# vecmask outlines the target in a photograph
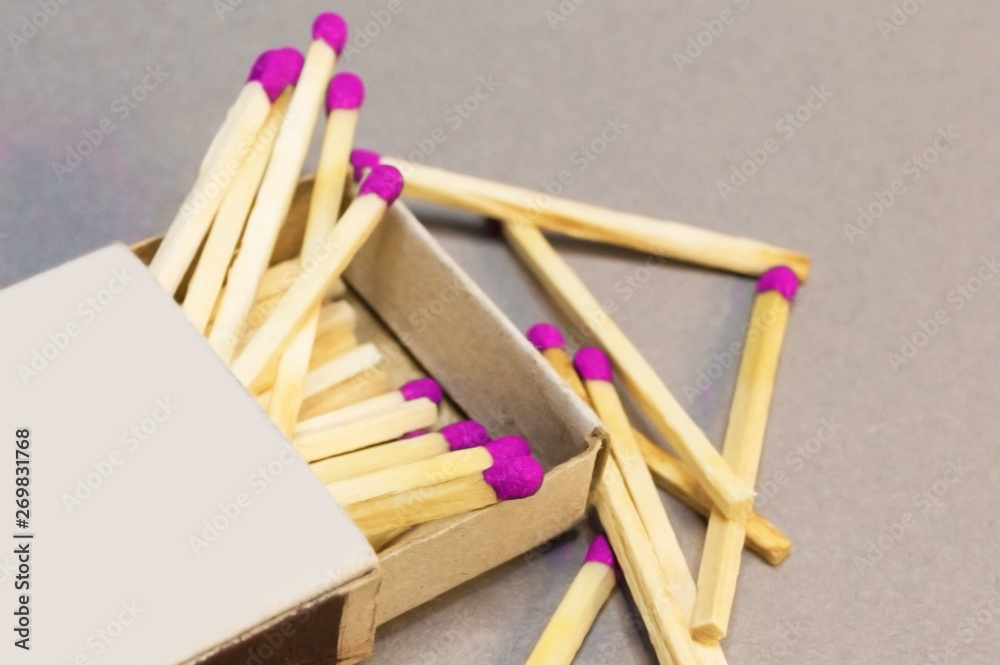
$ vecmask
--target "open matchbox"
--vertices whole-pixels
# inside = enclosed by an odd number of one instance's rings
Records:
[[[78,320],[77,303],[100,290],[113,270],[134,270],[135,280],[90,322],[80,322],[80,333],[26,386],[15,371],[0,380],[5,410],[0,419],[5,435],[30,426],[35,467],[39,582],[31,601],[39,648],[16,656],[14,662],[118,665],[356,663],[371,654],[377,626],[561,534],[582,519],[605,434],[595,415],[563,385],[552,369],[401,203],[395,204],[344,274],[350,298],[383,354],[390,378],[424,372],[438,380],[446,392],[452,418],[480,419],[494,437],[514,433],[527,439],[547,474],[537,495],[413,528],[376,555],[357,529],[202,338],[139,263],[121,246],[106,248],[0,292],[3,311],[27,324],[4,349],[10,369],[25,361],[69,320]],[[302,182],[271,262],[276,263],[298,255],[312,184]],[[113,472],[72,512],[60,497],[115,453]],[[91,637],[134,600],[143,610],[100,655]],[[136,420],[141,432],[146,417],[155,429],[138,444],[122,444],[118,433]],[[148,413],[161,393],[184,405],[161,423]],[[159,238],[133,246],[134,255],[148,264]],[[219,530],[202,533],[218,517]],[[1,604],[12,602],[9,586]]]

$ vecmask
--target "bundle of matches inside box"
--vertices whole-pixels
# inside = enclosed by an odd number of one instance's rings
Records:
[[[527,336],[567,387],[596,412],[606,430],[610,453],[594,481],[591,501],[605,533],[592,542],[584,565],[530,657],[530,663],[568,663],[573,659],[598,612],[619,579],[618,566],[644,621],[659,662],[683,665],[725,662],[718,642],[726,633],[744,545],[775,566],[790,553],[791,542],[753,509],[753,490],[779,356],[796,287],[808,274],[808,258],[800,253],[691,226],[619,212],[387,157],[352,146],[365,88],[357,76],[333,71],[347,37],[347,24],[336,14],[321,14],[313,25],[313,38],[305,57],[291,47],[263,52],[207,152],[196,181],[149,265],[158,282],[179,300],[184,312],[310,465],[378,551],[417,524],[527,497],[540,490],[545,474],[527,441],[438,410],[445,396],[433,378],[415,378],[394,389],[380,373],[381,351],[373,341],[359,340],[358,313],[339,278],[398,196],[451,206],[499,220],[505,239],[568,316],[589,330],[600,347],[581,348],[571,361],[559,330],[548,324],[533,325]],[[591,293],[547,242],[543,229],[759,278],[721,455]],[[288,216],[324,98],[328,114],[299,257],[272,265],[276,242]],[[709,519],[705,547],[696,581],[684,557],[657,490],[656,483]],[[625,389],[676,453],[676,457],[631,426],[614,383],[613,367]]]

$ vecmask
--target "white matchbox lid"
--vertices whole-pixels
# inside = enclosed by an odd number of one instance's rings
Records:
[[[378,560],[366,540],[267,417],[129,249],[115,244],[0,291],[0,576],[0,611],[5,618],[0,663],[51,665],[169,665],[207,661],[255,631],[373,572]],[[16,430],[30,429],[30,513],[27,529],[18,528],[15,501]],[[20,595],[29,595],[30,651],[15,647]],[[30,590],[18,590],[16,546],[30,542]],[[253,662],[253,655],[232,652],[225,662]],[[297,662],[286,653],[270,662]],[[15,540],[14,534],[33,534],[33,539]]]

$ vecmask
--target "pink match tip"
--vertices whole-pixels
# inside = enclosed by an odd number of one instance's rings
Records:
[[[357,148],[352,151],[350,158],[355,182],[360,182],[364,176],[364,172],[373,168],[379,164],[381,160],[381,156],[378,152]]]
[[[403,188],[403,176],[394,166],[379,164],[372,169],[359,188],[359,196],[374,194],[385,200],[387,204],[391,205],[401,193]]]
[[[608,541],[605,535],[601,534],[594,538],[587,550],[585,557],[585,561],[602,563],[615,570],[617,565],[614,554]]]
[[[266,51],[260,54],[252,67],[246,81],[256,81],[260,83],[272,104],[286,87],[296,85],[304,64],[304,58],[299,51],[291,47],[285,47]]]
[[[409,382],[405,384],[400,388],[400,392],[406,401],[410,401],[421,398],[427,398],[434,402],[439,404],[443,398],[443,392],[439,383],[431,378],[421,378]]]
[[[408,432],[401,437],[403,439],[410,439],[425,435],[429,432],[425,429],[419,429]]]
[[[577,371],[584,380],[597,380],[610,382],[613,380],[613,376],[611,364],[607,356],[599,349],[592,347],[584,347],[579,350],[574,357],[573,363]]]
[[[342,72],[337,74],[331,79],[328,89],[326,107],[328,113],[335,109],[343,109],[352,110],[357,109],[363,104],[365,96],[365,88],[361,78],[351,72]]]
[[[776,266],[765,272],[758,280],[756,289],[758,293],[773,290],[778,291],[787,301],[792,302],[796,297],[798,285],[798,279],[794,272],[786,266]]]
[[[498,459],[490,468],[483,472],[483,479],[495,489],[498,501],[504,501],[524,498],[535,494],[541,486],[544,479],[544,470],[540,463],[531,456],[521,456],[512,458]]]
[[[541,322],[533,325],[527,330],[526,335],[527,339],[532,343],[534,347],[540,351],[544,351],[551,348],[565,348],[565,341],[561,333],[557,327],[549,323]]]
[[[319,14],[312,25],[312,36],[314,40],[321,39],[327,43],[335,53],[339,56],[342,52],[347,40],[348,32],[348,27],[345,21],[340,15],[330,12]]]
[[[498,438],[483,445],[483,447],[490,453],[494,460],[527,456],[531,454],[530,446],[528,442],[521,437],[512,435]]]
[[[442,427],[439,432],[449,444],[450,450],[455,451],[483,445],[490,441],[490,437],[486,428],[478,421],[462,421]]]

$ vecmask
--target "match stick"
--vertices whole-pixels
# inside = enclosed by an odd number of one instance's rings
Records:
[[[309,258],[315,253],[318,244],[332,229],[341,210],[350,154],[361,104],[364,98],[364,86],[360,78],[348,72],[343,72],[334,76],[330,82],[326,104],[328,116],[302,244],[303,270],[309,269]],[[318,320],[319,307],[318,301],[282,354],[273,387],[268,413],[275,425],[287,436],[291,436],[297,421],[303,398],[303,384],[307,372]]]
[[[347,28],[342,18],[332,12],[318,16],[313,26],[313,40],[307,52],[302,70],[289,105],[288,117],[277,138],[254,204],[247,221],[239,252],[229,272],[227,288],[208,341],[226,363],[231,363],[239,340],[239,332],[251,309],[263,274],[267,268],[280,229],[289,211],[311,141],[321,105],[338,56],[346,42]]]
[[[653,442],[639,430],[633,427],[632,432],[655,483],[676,498],[706,517],[711,513],[711,500],[701,489],[681,460]],[[565,341],[559,329],[548,323],[538,323],[528,329],[526,336],[543,355],[557,373],[582,400],[592,406],[582,382],[577,374],[565,349]],[[779,565],[791,551],[792,543],[779,529],[754,511],[747,521],[747,546],[772,565]]]
[[[288,86],[293,86],[299,78],[303,63],[302,55],[292,47],[266,51],[258,57],[238,98],[209,148],[209,156],[171,224],[149,266],[150,271],[167,293],[174,294],[195,256],[215,215],[238,173],[246,157],[246,153],[265,123],[274,102]]]
[[[742,481],[752,486],[756,482],[761,456],[764,436],[781,350],[786,332],[791,303],[795,297],[798,285],[794,272],[785,266],[770,269],[759,279],[730,412],[730,416],[722,451],[723,457]],[[692,621],[692,630],[698,639],[718,640],[725,636],[731,614],[747,527],[745,521],[727,518],[714,510],[710,517],[698,577],[698,594]]]
[[[709,517],[712,512],[711,499],[705,494],[680,460],[635,429],[634,435],[649,469],[657,485],[705,517]],[[748,516],[746,534],[746,546],[770,564],[777,567],[792,551],[792,541],[774,525],[755,511]]]
[[[522,437],[506,436],[476,447],[471,447],[430,458],[391,467],[353,478],[327,483],[327,489],[343,507],[390,494],[408,491],[440,484],[468,476],[484,473],[500,460],[531,455],[530,446]]]
[[[340,384],[359,375],[382,362],[382,356],[375,345],[371,343],[365,343],[312,369],[307,375],[304,387],[305,397],[311,397],[317,395],[333,386]],[[272,394],[269,389],[257,395],[258,402],[265,406],[269,403]]]
[[[756,276],[777,265],[789,265],[803,282],[809,277],[809,259],[805,254],[747,238],[733,236],[686,224],[622,212],[526,189],[388,157],[382,156],[381,163],[395,165],[406,177],[405,196],[443,205],[460,207],[479,214],[494,215],[495,207],[489,203],[499,203],[509,211],[502,217],[513,224],[535,226],[586,240],[616,245],[684,262]]]
[[[360,401],[383,394],[392,390],[392,386],[387,375],[383,369],[375,367],[350,380],[305,400],[300,411],[300,420],[308,419],[328,412],[337,409],[352,405]]]
[[[430,521],[467,513],[504,501],[521,499],[535,494],[542,485],[545,471],[539,462],[529,455],[501,460],[482,473],[431,486],[376,498],[349,506],[345,510],[359,528],[370,538]]]
[[[325,458],[351,452],[377,444],[397,439],[411,431],[432,426],[437,420],[438,415],[437,404],[426,398],[420,398],[400,405],[388,411],[332,428],[313,429],[296,435],[293,441],[295,447],[307,461],[312,462]]]
[[[438,431],[375,446],[362,450],[317,461],[309,466],[323,483],[327,484],[372,473],[399,465],[407,464],[485,444],[489,441],[489,435],[485,427],[476,421],[461,421],[443,427]]]
[[[200,332],[204,333],[220,293],[224,280],[272,151],[274,140],[287,111],[293,88],[287,87],[274,103],[267,120],[258,134],[253,149],[236,178],[231,189],[225,196],[212,224],[194,272],[188,284],[182,307],[191,322]]]
[[[298,421],[295,430],[296,435],[311,430],[338,426],[387,411],[408,401],[421,398],[427,398],[439,405],[442,400],[443,392],[439,384],[431,378],[421,378],[406,383],[400,389],[367,399],[350,406],[339,409],[308,419]]]
[[[681,406],[639,351],[604,311],[601,305],[571,268],[554,250],[539,230],[526,225],[504,224],[505,236],[515,251],[557,302],[580,322],[584,322],[612,359],[632,395],[653,424],[673,446],[717,506],[726,514],[735,517],[744,516],[751,510],[753,490],[738,479],[702,431]]]
[[[585,555],[585,562],[562,599],[527,660],[525,665],[570,665],[582,645],[598,614],[616,586],[619,572],[615,558],[605,535],[597,535],[591,543]]]
[[[359,194],[350,205],[331,232],[320,244],[321,252],[316,253],[315,270],[303,274],[278,303],[273,313],[260,327],[232,365],[233,372],[242,383],[252,390],[270,360],[278,355],[311,311],[316,301],[342,272],[372,232],[402,189],[402,175],[393,167],[380,165],[371,172],[359,188]]]
[[[695,583],[653,480],[633,436],[631,426],[613,383],[611,363],[601,350],[585,346],[577,352],[573,361],[598,416],[608,430],[610,451],[616,462],[654,549],[656,559],[673,591],[681,609],[693,607],[695,596]]]
[[[687,616],[678,605],[670,585],[657,561],[656,555],[613,455],[607,461],[596,485],[593,499],[599,518],[614,551],[647,629],[653,647],[660,665],[695,665],[704,662],[695,655],[696,644],[691,636]]]
[[[313,370],[356,348],[358,343],[353,327],[349,323],[332,319],[325,321],[321,312],[321,320],[318,328],[309,363],[309,369]],[[277,371],[277,360],[270,363],[262,376],[261,386],[263,391],[269,390]],[[329,305],[345,305],[347,309],[351,309],[347,302],[339,301]],[[363,371],[370,371],[370,366]],[[336,316],[338,312],[330,312]]]

